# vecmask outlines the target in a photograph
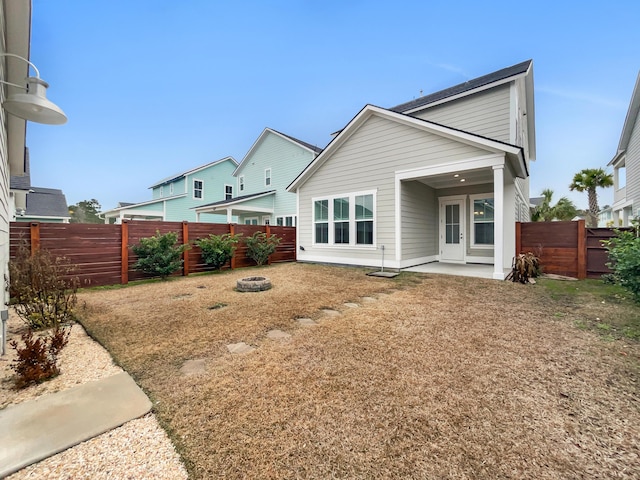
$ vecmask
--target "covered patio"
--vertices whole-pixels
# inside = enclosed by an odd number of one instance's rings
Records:
[[[494,266],[485,264],[472,264],[470,263],[464,264],[444,263],[438,262],[433,262],[402,269],[402,271],[425,273],[450,275],[470,277],[490,279],[494,279]],[[510,269],[504,269],[504,276],[508,275]]]

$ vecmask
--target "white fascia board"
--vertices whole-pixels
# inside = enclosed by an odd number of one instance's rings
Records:
[[[608,162],[607,166],[617,166],[621,159],[625,158],[626,150],[619,150],[609,163]]]
[[[124,208],[101,213],[105,218],[116,218],[122,215],[147,216],[164,218],[164,211],[148,210],[134,210],[130,208]]]
[[[235,205],[240,205],[243,203],[270,195],[273,195],[277,193],[276,191],[272,191],[261,194],[235,201],[233,199],[229,201],[220,204],[212,205],[206,205],[199,207],[195,208],[196,213],[206,213],[207,210],[216,209],[226,209]]]
[[[534,84],[533,77],[533,62],[532,60],[525,75],[525,83],[526,111],[528,135],[528,140],[529,160],[535,161],[537,153],[536,152],[536,141],[535,118]]]
[[[449,173],[462,172],[468,170],[482,168],[490,168],[496,166],[500,166],[505,164],[505,159],[504,154],[496,154],[455,161],[449,161],[439,164],[403,170],[396,171],[395,174],[396,181],[400,181]]]
[[[636,81],[627,113],[621,135],[617,151],[626,150],[640,109],[640,72],[636,80]]]
[[[183,193],[182,194],[178,194],[168,197],[164,197],[130,205],[124,207],[120,207],[103,212],[101,213],[105,214],[113,212],[119,212],[125,210],[127,210],[141,206],[146,206],[151,205],[157,203],[164,202],[168,200],[172,200],[178,198],[184,197],[188,194]]]

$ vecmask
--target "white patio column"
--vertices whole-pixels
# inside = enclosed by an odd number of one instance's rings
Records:
[[[494,267],[493,278],[497,280],[504,280],[504,202],[504,165],[492,166],[493,170],[494,196]]]
[[[232,208],[228,208],[226,209],[227,213],[227,222],[228,224],[232,223],[232,216],[233,218],[232,212]]]

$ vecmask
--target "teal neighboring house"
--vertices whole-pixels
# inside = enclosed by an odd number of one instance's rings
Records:
[[[197,215],[194,209],[212,202],[229,200],[234,197],[235,179],[232,174],[238,166],[236,160],[230,156],[166,178],[157,182],[149,187],[152,191],[152,200],[139,203],[120,203],[117,208],[102,213],[106,223],[121,223],[123,219],[138,220],[184,221],[215,223],[228,223],[228,218],[226,214],[208,213]]]
[[[240,224],[297,226],[297,212],[296,195],[286,191],[286,187],[318,156],[322,149],[269,128],[265,128],[234,172],[235,193],[232,197],[208,203],[194,208],[196,215],[201,219],[204,215],[221,214],[226,216],[226,223],[232,223],[235,216]]]

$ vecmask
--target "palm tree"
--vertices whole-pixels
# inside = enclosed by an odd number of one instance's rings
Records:
[[[553,193],[552,189],[544,189],[542,192],[543,202],[532,209],[531,214],[532,221],[571,220],[577,213],[577,209],[574,203],[566,197],[560,198],[556,204],[552,206],[551,204]]]
[[[572,182],[569,187],[572,191],[575,190],[582,192],[587,191],[588,195],[589,211],[589,226],[593,227],[597,227],[597,216],[599,211],[597,198],[596,187],[605,188],[613,186],[613,175],[607,173],[601,168],[595,169],[584,169],[575,174]]]

